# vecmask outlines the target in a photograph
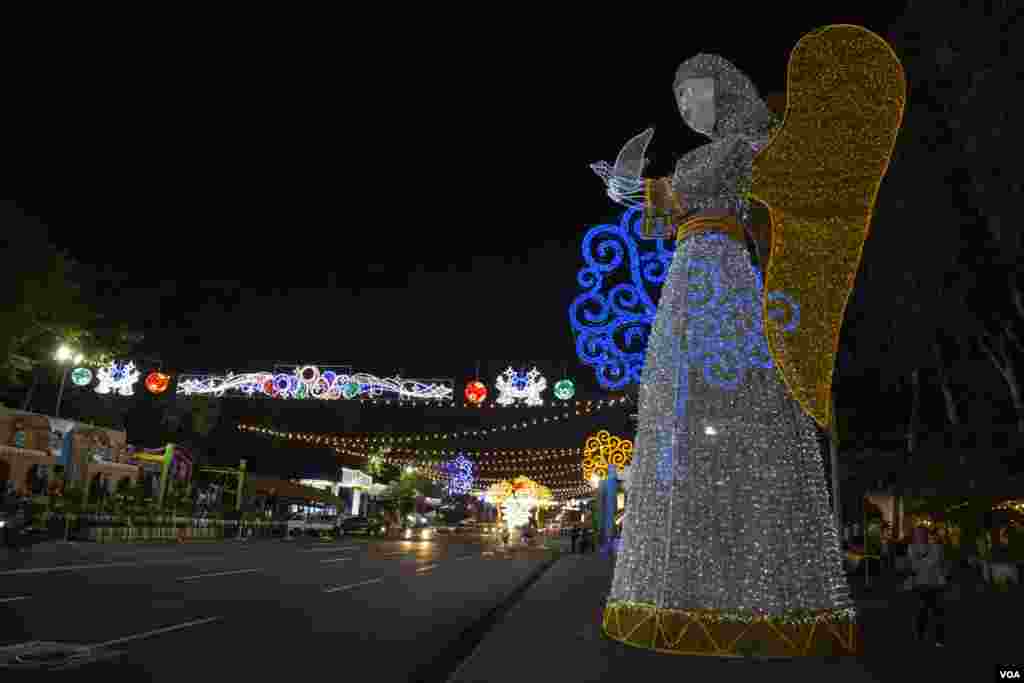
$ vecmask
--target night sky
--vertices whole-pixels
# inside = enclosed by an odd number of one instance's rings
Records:
[[[455,378],[459,394],[480,360],[487,384],[507,365],[538,365],[552,382],[565,372],[589,395],[601,394],[592,370],[578,363],[566,310],[576,294],[582,236],[592,225],[616,221],[622,210],[609,201],[588,163],[613,159],[625,140],[654,125],[649,175],[668,175],[678,157],[704,141],[681,122],[670,89],[677,66],[696,52],[719,52],[749,74],[764,94],[783,91],[789,50],[807,31],[829,23],[859,23],[883,35],[905,4],[891,1],[873,13],[739,11],[737,7],[665,17],[622,16],[586,29],[572,19],[504,21],[467,32],[462,23],[379,32],[381,41],[339,42],[286,56],[278,48],[163,60],[129,88],[117,78],[95,84],[94,96],[111,104],[95,116],[87,146],[105,156],[111,177],[83,177],[81,191],[18,204],[49,226],[52,242],[105,272],[101,293],[122,318],[146,332],[145,352],[173,372],[263,370],[280,363],[335,362],[380,375]],[[298,430],[376,432],[383,426],[416,431],[431,423],[448,430],[459,418],[363,408],[358,417],[306,403],[277,409],[272,421]],[[602,423],[619,430],[629,428],[622,410],[566,432],[535,437],[534,446],[580,444],[581,433]],[[225,409],[225,422],[267,417],[265,403],[237,400]],[[256,437],[239,437],[248,449],[258,449]]]

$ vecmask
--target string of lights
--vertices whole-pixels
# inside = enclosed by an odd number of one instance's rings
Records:
[[[551,462],[555,460],[573,460],[571,465],[582,469],[582,449],[537,449],[536,453],[520,450],[509,450],[504,457],[497,453],[492,453],[486,457],[479,457],[479,454],[469,450],[447,451],[426,453],[421,451],[416,454],[403,457],[393,451],[386,454],[375,452],[359,451],[340,447],[335,449],[337,454],[367,459],[373,457],[379,458],[383,463],[402,466],[412,463],[426,467],[441,466],[449,459],[460,455],[470,457],[476,455],[475,466],[481,472],[520,467],[559,467]]]
[[[548,482],[538,479],[537,483],[542,484],[552,492],[553,499],[564,502],[568,500],[592,497],[595,492],[594,488],[586,484],[570,482],[548,481]],[[502,480],[497,479],[484,481],[476,480],[477,485],[469,494],[476,497],[484,496],[487,492],[487,488],[493,484],[504,480],[511,481],[515,477],[509,477]]]
[[[239,431],[253,432],[280,438],[304,441],[318,445],[334,446],[406,443],[474,438],[484,438],[496,434],[527,430],[532,427],[551,423],[564,422],[576,417],[588,416],[600,410],[625,405],[630,401],[630,397],[624,396],[619,398],[588,402],[572,411],[565,411],[558,415],[530,418],[511,424],[480,429],[424,434],[400,434],[349,436],[344,436],[320,433],[279,431],[268,427],[242,423],[237,424]]]
[[[483,476],[473,477],[473,482],[479,485],[490,484],[513,479],[517,476],[527,474],[539,483],[543,484],[553,490],[591,491],[593,487],[588,487],[586,483],[580,482],[578,467],[576,473],[532,473],[519,470],[510,470],[516,473],[499,476]],[[435,482],[446,483],[450,481],[451,475],[440,469],[429,467],[418,467],[406,465],[405,470],[411,472],[416,472],[422,476]]]
[[[454,399],[409,399],[387,398],[362,398],[350,400],[353,403],[359,403],[365,406],[417,407],[421,408],[428,407],[443,408],[448,410],[458,408],[476,412],[489,409],[512,409],[577,408],[589,404],[618,401],[622,399],[632,400],[632,396],[628,396],[591,400],[561,400],[555,399],[549,400],[540,405],[531,405],[524,403],[500,404],[496,401],[483,401],[479,404],[463,400],[460,405],[455,403]]]
[[[472,479],[476,484],[487,485],[514,478],[520,475],[527,475],[549,488],[556,500],[567,500],[593,495],[594,489],[582,481],[583,462],[555,464],[531,464],[525,459],[515,463],[511,461],[498,463],[477,462],[473,464],[481,473]],[[372,457],[381,462],[404,468],[407,472],[416,472],[430,480],[447,486],[452,475],[444,470],[449,460],[420,460],[396,457],[392,454],[367,453],[338,448],[337,453],[365,458]],[[539,457],[544,458],[572,456],[581,457],[582,449],[545,449],[552,452]],[[471,495],[482,495],[481,491]]]

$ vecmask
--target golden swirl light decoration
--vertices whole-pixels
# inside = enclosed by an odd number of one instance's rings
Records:
[[[602,479],[607,477],[609,465],[613,465],[620,471],[631,463],[633,450],[633,441],[612,435],[606,430],[602,430],[587,438],[584,449],[583,470],[583,477],[587,482],[595,475]]]

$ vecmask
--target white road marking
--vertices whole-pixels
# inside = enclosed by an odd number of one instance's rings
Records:
[[[210,577],[217,577],[222,576],[256,572],[261,571],[261,570],[257,568],[255,569],[246,569],[229,571],[225,572],[211,573],[178,578],[177,581],[184,581]]]
[[[31,598],[31,596],[15,596],[17,597],[0,598],[0,603],[10,602],[22,600],[26,600]]]
[[[4,571],[0,572],[0,576],[50,573],[54,572],[77,571],[93,569],[110,568],[140,567],[149,565],[160,564],[187,563],[202,559],[222,559],[224,556],[199,556],[188,558],[182,558],[170,560],[152,560],[136,562],[117,562],[81,565],[68,565],[52,567],[28,568]]]
[[[458,560],[460,560],[473,559],[477,557],[476,555],[467,555],[456,558]]]
[[[322,563],[332,563],[343,562],[351,560],[353,558],[337,558],[333,559],[323,560],[319,561]]]
[[[176,548],[169,548],[155,549],[149,548],[151,549],[143,549],[132,551],[123,551],[111,553],[111,556],[122,557],[149,554],[169,554],[175,552],[180,552],[180,549]]]
[[[189,627],[200,625],[223,619],[223,617],[211,617],[209,618],[195,620],[177,625],[145,632],[103,642],[92,645],[89,647],[105,647],[118,644],[129,641],[140,639]]]
[[[429,571],[438,566],[437,564],[431,564],[433,565],[429,565],[417,568],[416,571],[418,573],[423,573]]]
[[[331,593],[349,589],[365,585],[382,582],[384,578],[379,578],[357,583],[325,589],[324,592]]]

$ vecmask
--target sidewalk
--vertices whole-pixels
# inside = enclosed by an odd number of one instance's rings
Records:
[[[863,656],[831,659],[800,659],[772,662],[666,655],[627,646],[604,637],[601,630],[602,612],[612,576],[614,558],[606,553],[563,556],[541,577],[453,675],[448,683],[520,683],[525,679],[559,680],[563,683],[630,680],[639,677],[668,680],[682,676],[721,683],[750,680],[753,673],[795,683],[827,681],[831,683],[880,682],[915,680],[990,680],[996,664],[1020,662],[1019,614],[1024,605],[1024,590],[1001,594],[975,592],[976,581],[966,572],[959,578],[966,582],[960,599],[947,601],[947,648],[940,649],[913,641],[911,627],[915,596],[901,591],[892,578],[873,578],[870,589],[864,589],[862,577],[853,586],[864,629]]]

